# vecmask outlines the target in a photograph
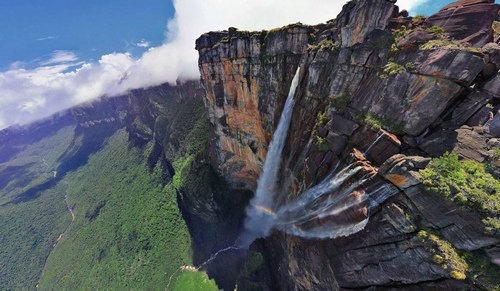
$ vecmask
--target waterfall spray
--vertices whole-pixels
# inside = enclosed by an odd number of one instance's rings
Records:
[[[284,201],[283,197],[277,197],[277,195],[286,195],[286,193],[281,193],[278,188],[278,175],[281,165],[282,155],[293,110],[295,92],[298,85],[300,68],[298,68],[293,80],[278,126],[275,132],[267,154],[262,173],[259,179],[255,196],[246,210],[245,231],[240,237],[238,243],[243,248],[247,247],[257,238],[267,236],[273,228],[295,235],[307,238],[333,238],[353,234],[363,229],[368,222],[370,211],[388,198],[396,193],[397,189],[386,184],[371,190],[360,187],[366,182],[376,174],[366,174],[360,177],[354,177],[364,168],[356,162],[336,172],[336,167],[324,180],[300,194],[298,198],[284,205],[277,205],[275,201]],[[381,132],[375,140],[367,149],[363,155],[367,154],[383,136]]]
[[[255,195],[246,209],[245,228],[235,243],[212,254],[209,259],[198,266],[197,270],[206,266],[216,259],[218,255],[231,251],[245,251],[254,240],[268,235],[273,228],[297,236],[314,239],[324,239],[351,235],[364,229],[368,222],[370,214],[373,209],[398,192],[397,188],[384,182],[372,183],[370,187],[363,184],[375,176],[376,172],[362,171],[367,168],[361,161],[354,162],[341,169],[337,169],[339,164],[318,184],[304,191],[294,200],[278,205],[277,201],[286,201],[287,193],[278,188],[278,176],[281,166],[282,156],[293,111],[295,92],[299,82],[300,66],[295,73],[283,111],[269,147],[262,173],[259,178]],[[365,156],[379,141],[384,136],[381,132],[362,155]]]
[[[282,152],[286,141],[288,129],[290,124],[294,105],[294,95],[299,82],[300,68],[299,66],[292,81],[288,96],[286,100],[284,108],[277,127],[274,134],[267,153],[262,173],[259,178],[255,197],[250,201],[250,205],[246,208],[247,216],[245,223],[246,232],[249,238],[242,238],[242,243],[249,245],[255,238],[267,236],[274,223],[274,201],[274,197],[277,192],[277,181],[282,159]]]

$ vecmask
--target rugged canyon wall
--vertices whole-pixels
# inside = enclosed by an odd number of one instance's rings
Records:
[[[212,143],[212,166],[233,189],[254,190],[274,129],[277,124],[294,73],[298,66],[302,67],[293,116],[283,157],[281,184],[292,200],[296,194],[319,182],[336,166],[352,159],[364,160],[354,149],[364,152],[371,171],[378,172],[376,179],[398,188],[394,195],[374,211],[363,214],[371,218],[364,230],[352,236],[328,240],[307,240],[277,232],[252,246],[238,284],[240,289],[327,290],[342,288],[365,288],[376,286],[381,288],[432,287],[449,289],[488,288],[473,277],[463,281],[437,261],[432,250],[420,230],[432,230],[440,240],[460,252],[478,254],[494,268],[499,261],[499,234],[485,232],[478,213],[449,201],[422,185],[417,172],[427,166],[431,158],[442,156],[446,151],[455,152],[461,157],[498,167],[497,149],[500,144],[499,86],[500,48],[495,22],[498,18],[499,6],[488,0],[463,0],[449,5],[431,17],[410,17],[389,0],[358,0],[347,3],[336,19],[314,26],[295,24],[269,31],[247,32],[231,28],[227,31],[206,33],[197,40],[201,77],[206,93],[205,102],[216,136]]]
[[[210,163],[208,142],[212,137],[213,130],[208,120],[203,101],[205,94],[199,81],[190,81],[174,86],[166,84],[149,88],[134,90],[122,96],[104,97],[59,113],[51,117],[23,127],[11,127],[0,131],[0,161],[5,162],[36,142],[54,134],[65,127],[72,126],[76,132],[72,145],[61,158],[57,171],[57,175],[31,190],[13,199],[12,203],[27,201],[36,198],[39,192],[55,185],[70,171],[76,171],[87,163],[90,156],[100,151],[105,145],[108,138],[112,136],[120,129],[125,129],[129,138],[129,146],[140,149],[151,172],[160,170],[162,174],[162,185],[175,184],[175,190],[164,195],[174,195],[190,232],[192,245],[184,246],[193,250],[193,263],[197,265],[206,260],[213,253],[235,240],[242,223],[242,214],[251,192],[243,192],[232,189],[213,171]],[[216,261],[209,266],[209,271],[218,281],[221,287],[230,288],[234,285],[241,261],[230,258]],[[9,178],[8,168],[1,171],[2,181]],[[236,264],[232,271],[219,271],[231,264]],[[20,169],[15,175],[26,176]],[[178,180],[173,183],[174,175]]]

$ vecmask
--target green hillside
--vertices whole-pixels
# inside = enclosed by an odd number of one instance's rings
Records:
[[[141,111],[127,111],[122,120],[88,127],[68,126],[56,127],[39,139],[27,144],[20,144],[15,154],[0,166],[0,290],[73,290],[105,289],[110,290],[192,290],[193,286],[202,290],[217,290],[217,285],[202,272],[196,272],[193,266],[193,245],[187,225],[182,216],[178,203],[179,190],[194,182],[191,164],[206,153],[209,125],[200,99],[185,99],[181,102],[153,92],[143,104],[153,104],[158,112],[157,120],[141,120]],[[168,148],[168,161],[160,156],[157,138]],[[203,187],[198,184],[189,187]]]
[[[5,204],[0,207],[0,269],[0,290],[17,289],[34,289],[37,283],[47,257],[51,251],[57,238],[67,227],[72,220],[64,201],[65,187],[61,184],[37,193],[38,198],[18,203],[10,203],[17,197],[21,196],[54,179],[54,170],[59,165],[57,161],[68,145],[67,140],[71,141],[74,134],[74,127],[65,127],[54,134],[27,147],[8,162],[0,164],[0,182],[4,186],[0,190],[0,201]]]
[[[169,274],[174,273],[179,266],[191,264],[190,238],[185,224],[178,210],[175,192],[164,192],[161,183],[159,170],[150,174],[143,162],[143,154],[137,149],[128,147],[128,138],[125,131],[119,130],[108,142],[105,148],[90,158],[88,164],[66,178],[69,204],[77,210],[75,220],[70,226],[49,257],[40,281],[40,289],[113,288],[144,288],[153,289],[167,284]]]

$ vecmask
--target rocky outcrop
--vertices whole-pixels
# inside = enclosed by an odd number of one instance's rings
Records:
[[[281,108],[293,75],[287,73],[295,70],[300,60],[302,52],[308,47],[310,28],[299,24],[276,30],[256,33],[242,32],[232,29],[223,33],[209,33],[202,36],[196,41],[196,47],[200,52],[200,67],[201,77],[206,89],[206,103],[217,135],[215,165],[221,175],[231,182],[235,188],[254,189],[266,154],[267,145],[270,141],[275,120],[280,117],[274,110]]]
[[[391,16],[396,16],[398,11],[397,7],[393,5],[388,1],[369,0],[358,3],[353,1],[346,4],[346,5],[337,18],[337,26],[341,31],[341,43],[342,47],[348,47],[365,42],[366,38],[375,30],[384,30],[387,26]]]
[[[336,19],[316,26],[293,25],[268,32],[243,32],[232,28],[227,31],[203,34],[197,41],[200,71],[207,94],[206,103],[217,137],[213,144],[215,152],[213,164],[219,175],[235,188],[254,190],[273,133],[285,101],[292,78],[297,67],[301,68],[293,115],[283,155],[281,185],[289,200],[320,181],[334,169],[348,162],[355,149],[372,164],[374,181],[391,184],[396,190],[382,205],[367,213],[369,221],[365,229],[349,237],[321,241],[298,238],[276,232],[259,244],[273,274],[273,284],[265,286],[294,290],[327,289],[344,288],[439,286],[445,288],[468,288],[473,281],[458,281],[433,258],[433,254],[417,235],[419,229],[432,229],[458,249],[466,251],[491,251],[499,239],[486,234],[476,213],[463,209],[421,185],[418,174],[431,160],[447,151],[455,151],[463,158],[484,162],[494,160],[494,147],[498,146],[498,73],[497,50],[494,44],[484,45],[493,40],[491,26],[499,7],[490,1],[459,1],[427,19],[413,19],[386,0],[360,0],[348,2]],[[482,17],[480,21],[472,23],[472,16]]]
[[[442,9],[436,14],[426,20],[433,25],[443,27],[453,38],[471,43],[472,45],[480,47],[488,43],[493,41],[493,33],[491,24],[498,16],[499,7],[495,5],[493,0],[461,0],[448,5]]]

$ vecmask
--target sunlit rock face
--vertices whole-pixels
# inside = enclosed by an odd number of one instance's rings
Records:
[[[231,30],[226,33],[211,33],[204,35],[197,40],[197,49],[201,52],[199,61],[201,76],[207,93],[206,104],[209,109],[211,121],[215,124],[217,137],[216,144],[217,150],[215,164],[221,175],[238,188],[254,189],[267,152],[267,146],[271,139],[275,122],[280,118],[278,108],[282,108],[292,79],[301,57],[302,52],[306,49],[309,41],[310,28],[299,25],[270,32],[250,33]]]
[[[490,250],[499,240],[481,231],[479,216],[468,210],[452,210],[456,205],[429,191],[419,182],[418,171],[426,166],[430,158],[439,156],[448,151],[455,151],[461,156],[482,162],[491,160],[493,147],[498,144],[498,74],[500,49],[493,42],[492,24],[499,6],[490,1],[461,1],[426,19],[412,19],[387,0],[360,0],[348,2],[337,19],[315,26],[293,25],[268,32],[245,32],[234,29],[204,34],[197,41],[201,78],[207,94],[205,103],[217,132],[213,144],[213,166],[223,178],[235,188],[255,191],[272,136],[277,127],[294,74],[300,65],[301,70],[291,122],[283,152],[278,180],[279,198],[274,208],[266,207],[261,211],[274,216],[275,226],[268,237],[251,246],[261,253],[273,278],[242,274],[242,278],[251,278],[263,286],[271,286],[289,290],[352,288],[395,285],[420,288],[466,289],[468,283],[454,280],[436,263],[416,235],[418,229],[433,228],[456,248],[467,250]],[[309,201],[307,194],[330,181],[331,176],[352,164],[364,164],[360,171],[346,179],[346,185]],[[390,194],[370,208],[366,197],[380,189],[389,189]],[[336,237],[334,229],[328,227],[349,225],[351,232]],[[370,173],[368,181],[347,191],[339,191],[364,179],[366,173]],[[327,204],[335,197],[345,197],[332,208]],[[334,214],[330,216],[316,215],[324,211]],[[481,16],[480,22],[471,16]],[[457,35],[451,31],[458,26]]]

